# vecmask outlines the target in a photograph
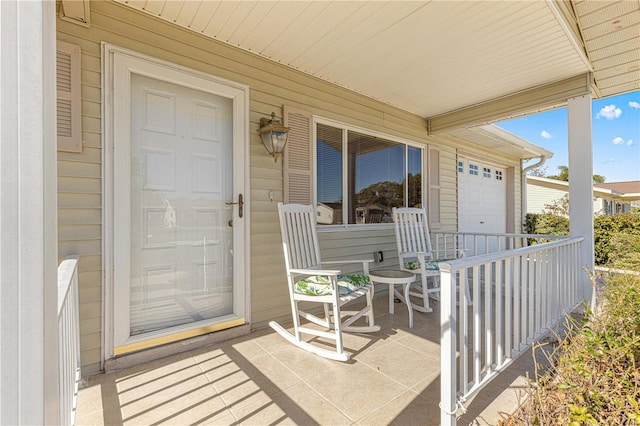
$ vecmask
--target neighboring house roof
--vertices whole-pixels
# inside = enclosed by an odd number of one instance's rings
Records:
[[[331,2],[309,1],[285,2],[186,0],[151,2],[116,0],[122,4],[217,40],[269,59],[281,69],[282,79],[278,84],[295,91],[286,75],[294,69],[428,119],[428,132],[439,133],[458,127],[486,124],[567,104],[565,99],[593,93],[596,98],[615,95],[638,89],[637,67],[622,65],[635,63],[640,52],[637,36],[640,26],[638,1],[604,2],[577,1],[468,2],[422,1]],[[318,97],[331,96],[318,91]]]
[[[533,176],[527,176],[527,183],[543,187],[551,188],[561,190],[569,191],[569,182],[560,180],[541,177]],[[610,199],[614,192],[610,190],[601,188],[596,188],[594,185],[594,196],[599,197],[606,198]]]
[[[604,198],[609,200],[624,201],[631,201],[640,200],[640,181],[630,181],[626,182],[622,182],[600,183],[594,184],[593,190],[594,196]],[[527,183],[544,187],[564,190],[569,191],[569,183],[565,181],[533,176],[527,176]],[[634,192],[622,192],[624,191],[636,191]]]
[[[611,182],[603,183],[598,183],[594,184],[594,187],[611,190],[622,195],[629,195],[638,194],[640,197],[640,180],[636,180],[632,181]]]

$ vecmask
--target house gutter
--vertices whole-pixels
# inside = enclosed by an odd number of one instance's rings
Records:
[[[527,173],[531,170],[538,167],[542,166],[546,161],[546,159],[552,157],[550,156],[542,155],[537,162],[522,169],[521,184],[521,210],[521,223],[524,224],[525,222],[527,211]]]

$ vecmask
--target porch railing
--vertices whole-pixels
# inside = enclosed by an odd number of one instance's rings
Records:
[[[531,245],[531,241],[536,241],[537,245],[545,241],[554,241],[568,238],[568,236],[560,235],[527,234],[505,233],[488,233],[445,231],[432,232],[432,241],[437,254],[442,253],[442,256],[438,255],[435,257],[442,258],[449,257],[455,251],[462,252],[467,257],[483,254],[515,249]]]
[[[580,268],[580,248],[583,238],[564,238],[564,239],[527,247],[464,258],[440,264],[441,284],[441,425],[455,425],[458,408],[506,367],[536,339],[582,301],[584,277]],[[469,286],[471,301],[465,291],[465,286]]]
[[[80,378],[80,344],[79,321],[78,288],[78,256],[69,256],[58,266],[58,322],[59,394],[59,425],[73,425],[75,421],[75,414],[78,386]]]

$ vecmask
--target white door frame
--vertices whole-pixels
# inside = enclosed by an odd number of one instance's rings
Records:
[[[234,284],[234,305],[240,314],[242,322],[250,323],[250,262],[246,261],[250,256],[250,224],[248,196],[249,150],[249,86],[217,77],[103,42],[102,47],[102,97],[103,169],[102,174],[103,184],[103,265],[104,269],[103,296],[103,342],[102,361],[115,356],[114,323],[117,319],[114,314],[114,293],[116,274],[114,267],[117,255],[118,262],[125,262],[129,252],[115,252],[117,238],[114,234],[114,224],[130,220],[127,214],[116,211],[117,200],[114,194],[114,181],[117,170],[114,140],[128,145],[130,137],[130,101],[121,97],[114,99],[115,78],[129,88],[131,72],[232,99],[233,103],[233,145],[242,147],[242,160],[234,153],[233,185],[235,198],[241,192],[246,199],[243,219],[238,218],[238,209],[233,209],[234,229],[244,249],[234,256]],[[116,128],[115,123],[126,123]],[[186,331],[191,326],[184,326]]]

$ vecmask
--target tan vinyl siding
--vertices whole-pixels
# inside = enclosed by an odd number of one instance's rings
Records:
[[[511,195],[508,199],[513,201],[514,205],[514,214],[513,218],[514,222],[514,229],[510,231],[507,227],[507,232],[523,233],[523,226],[522,195],[521,189],[522,187],[522,176],[520,163],[511,170],[513,174],[513,188],[508,186]]]
[[[58,152],[58,192],[59,256],[63,258],[68,255],[75,254],[79,255],[79,294],[82,374],[86,375],[100,371],[102,331],[102,234],[101,124],[100,53],[99,45],[74,37],[59,30],[58,39],[80,45],[81,55],[82,153]],[[65,27],[77,30],[75,25],[58,21],[58,28]]]
[[[439,227],[432,227],[432,231],[447,230],[457,230],[457,156],[455,147],[451,146],[438,146],[440,161],[440,196],[441,222]]]
[[[248,85],[250,89],[249,121],[250,137],[249,148],[250,162],[248,195],[251,242],[251,321],[254,328],[266,325],[269,319],[290,317],[276,204],[283,199],[283,163],[279,160],[276,164],[266,152],[256,132],[261,117],[269,117],[273,110],[281,118],[283,104],[307,111],[311,114],[432,146],[439,150],[441,178],[441,230],[455,230],[457,225],[456,194],[456,144],[444,138],[427,136],[425,119],[395,108],[215,41],[113,2],[91,2],[91,27],[87,29],[61,20],[57,21],[58,38],[81,46],[83,152],[79,154],[63,153],[58,162],[59,184],[60,256],[75,254],[80,255],[81,337],[83,375],[100,369],[102,290],[102,209],[101,74],[100,41],[106,42],[213,75]],[[372,267],[392,266],[396,255],[393,228],[370,231],[353,230],[321,233],[324,259],[331,259],[346,256],[371,258],[376,251],[384,251],[385,261]],[[274,197],[273,201],[268,200],[270,191]]]

